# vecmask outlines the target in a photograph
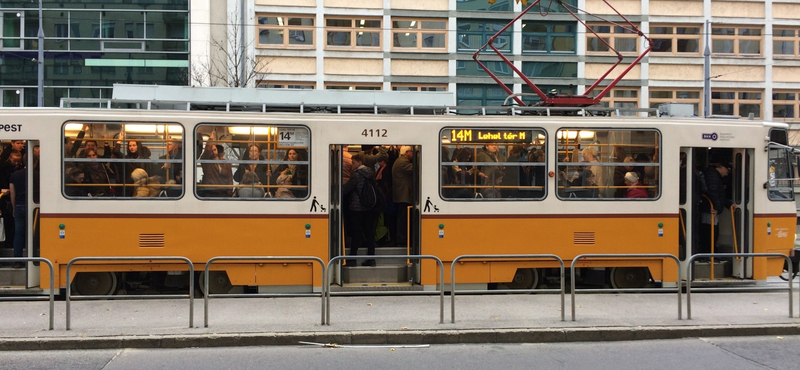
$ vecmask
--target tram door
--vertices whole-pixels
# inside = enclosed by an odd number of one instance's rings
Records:
[[[752,149],[730,149],[688,148],[681,148],[680,193],[680,213],[682,229],[680,241],[680,259],[683,260],[702,249],[699,244],[703,242],[701,231],[703,216],[699,206],[701,202],[702,194],[698,172],[704,171],[711,165],[719,163],[730,165],[731,169],[729,176],[723,179],[726,186],[725,197],[732,202],[732,208],[727,208],[716,218],[719,235],[715,249],[715,253],[747,253],[752,251],[753,205],[753,176]],[[732,277],[744,279],[752,277],[752,261],[741,259],[726,259],[717,262],[720,266],[715,265],[714,277]],[[700,271],[696,269],[695,276],[705,275],[711,271]]]
[[[330,178],[331,186],[329,218],[330,222],[330,257],[345,256],[344,262],[332,267],[336,269],[333,283],[361,286],[368,284],[399,286],[409,286],[419,279],[418,262],[406,258],[390,259],[369,259],[367,247],[359,247],[356,256],[352,256],[349,247],[354,241],[354,228],[351,222],[357,222],[368,229],[371,240],[376,246],[375,255],[400,255],[419,254],[419,229],[420,225],[419,198],[419,146],[392,146],[394,152],[387,161],[385,167],[381,168],[381,163],[370,166],[376,174],[379,191],[384,209],[375,211],[368,217],[355,216],[347,204],[354,198],[359,196],[357,188],[347,196],[343,194],[346,182],[353,178],[352,156],[363,151],[373,151],[371,146],[339,144],[330,146]],[[394,174],[399,174],[401,166],[405,169],[404,173],[410,197],[403,205],[395,203],[398,199],[393,199],[391,189],[385,188],[398,181],[392,177],[392,166],[401,155],[398,151],[408,148],[412,149],[401,162]]]
[[[23,150],[26,154],[22,158],[26,171],[17,170],[20,174],[25,176],[24,180],[27,185],[21,192],[19,187],[15,187],[15,195],[25,198],[22,204],[25,208],[25,218],[12,217],[11,195],[10,191],[4,195],[2,201],[4,217],[3,224],[5,235],[4,245],[0,257],[14,257],[13,245],[20,242],[15,234],[16,223],[22,219],[26,230],[22,244],[22,257],[39,257],[39,164],[38,158],[39,140],[25,140]],[[0,285],[17,289],[35,288],[39,286],[39,263],[29,263],[9,263],[7,268],[3,268],[0,272]],[[21,209],[20,202],[16,200],[17,209]],[[20,181],[14,176],[14,182]]]

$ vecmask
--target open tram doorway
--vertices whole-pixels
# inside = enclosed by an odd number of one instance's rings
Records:
[[[682,147],[680,155],[680,213],[682,229],[680,241],[679,258],[686,263],[691,255],[699,253],[753,253],[753,159],[753,149],[743,148],[732,148]],[[713,265],[711,260],[702,259],[695,263],[693,273],[695,281],[722,282],[732,280],[753,279],[753,259],[725,258],[713,258]],[[713,205],[712,197],[708,195],[717,189],[720,199],[717,207]],[[723,208],[715,213],[712,218],[711,208]],[[688,264],[685,264],[684,276],[688,277]],[[721,189],[716,185],[721,180]]]
[[[375,243],[374,256],[403,256],[419,254],[420,204],[419,196],[420,172],[420,146],[410,145],[385,145],[381,146],[337,144],[330,147],[330,175],[331,189],[329,210],[330,218],[330,257],[345,256],[343,262],[328,267],[335,268],[333,283],[341,285],[343,289],[371,289],[376,286],[386,289],[401,290],[410,289],[419,282],[419,262],[406,258],[386,259],[364,257],[373,254],[361,243],[356,255],[352,256],[352,246],[359,238],[353,237],[363,230],[371,238],[367,243]],[[370,210],[354,211],[355,203],[361,203],[361,187],[350,180],[357,178],[354,158],[362,160],[362,164],[375,174],[378,205]]]
[[[15,257],[39,257],[39,204],[40,200],[39,181],[40,164],[39,158],[40,140],[11,140],[2,143],[2,154],[0,160],[4,165],[0,169],[0,186],[3,190],[3,194],[0,198],[0,206],[2,210],[4,239],[0,244],[0,257],[8,258]],[[39,266],[38,262],[4,263],[0,267],[0,286],[8,287],[6,292],[11,293],[38,289],[40,283]],[[15,233],[18,223],[22,223],[23,234]],[[12,199],[11,183],[15,184],[13,194],[16,198],[12,207]],[[15,252],[15,246],[20,250]]]

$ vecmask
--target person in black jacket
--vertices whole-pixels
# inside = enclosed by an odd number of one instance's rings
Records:
[[[698,247],[698,253],[711,253],[711,238],[713,229],[714,243],[715,249],[719,238],[719,219],[723,211],[733,203],[727,198],[723,178],[730,174],[730,168],[726,165],[722,164],[709,166],[704,172],[705,183],[706,187],[700,209],[701,210],[700,244]],[[713,228],[712,225],[712,214],[713,216]]]
[[[367,180],[374,180],[375,174],[373,169],[364,165],[364,155],[361,153],[357,153],[352,156],[352,161],[354,169],[349,181],[343,186],[343,198],[348,200],[347,207],[349,211],[348,217],[345,221],[345,225],[351,238],[349,249],[349,254],[352,258],[357,255],[358,250],[362,245],[366,245],[368,255],[375,255],[375,243],[374,239],[375,231],[375,225],[373,221],[374,214],[371,209],[362,204],[359,195],[364,187]],[[375,259],[367,259],[362,266],[375,266]],[[356,266],[356,259],[348,259],[345,264],[350,267]]]

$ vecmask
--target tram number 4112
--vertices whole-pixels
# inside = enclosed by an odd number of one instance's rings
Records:
[[[367,137],[388,137],[388,133],[387,129],[364,129],[361,134],[362,136]]]

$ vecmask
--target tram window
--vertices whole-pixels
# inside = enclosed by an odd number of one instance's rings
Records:
[[[442,198],[448,200],[529,200],[544,199],[546,192],[546,154],[544,147],[546,136],[543,129],[475,128],[452,127],[443,129],[440,133],[441,141],[440,174],[440,193]]]
[[[204,124],[197,127],[195,134],[197,144],[195,168],[196,181],[195,190],[199,199],[273,200],[302,200],[308,198],[309,172],[310,167],[309,154],[310,131],[306,127],[288,126],[268,126]]]
[[[174,123],[126,122],[72,122],[65,123],[62,128],[64,143],[62,169],[64,182],[63,193],[66,197],[83,199],[136,198],[175,199],[182,197],[184,192],[182,179],[183,157],[183,126]]]
[[[605,130],[590,130],[579,128],[563,128],[556,132],[557,148],[557,195],[559,199],[575,200],[619,200],[635,198],[654,199],[660,197],[660,155],[659,151],[660,135],[656,130],[637,129]]]
[[[766,186],[768,193],[769,199],[775,201],[794,201],[793,180],[792,172],[793,168],[790,153],[785,147],[776,147],[770,146],[769,151],[768,180]]]

